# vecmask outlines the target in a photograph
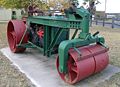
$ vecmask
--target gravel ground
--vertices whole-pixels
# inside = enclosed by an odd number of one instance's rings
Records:
[[[27,79],[25,75],[20,72],[19,71],[16,67],[12,65],[12,64],[6,57],[1,54],[3,53],[0,53],[0,87],[34,87],[29,79]],[[97,31],[100,31],[100,34],[105,37],[106,42],[107,44],[110,48],[109,54],[110,56],[110,63],[115,66],[120,67],[120,50],[119,52],[120,46],[120,29],[114,29],[103,27],[98,26],[94,26],[93,28],[92,26],[91,32],[94,33]],[[97,87],[120,87],[120,73],[117,73],[117,74],[113,76],[108,80],[98,85]],[[0,24],[0,48],[6,47],[7,46],[6,33],[6,25],[4,24]]]

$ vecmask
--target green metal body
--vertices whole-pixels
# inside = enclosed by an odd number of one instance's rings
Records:
[[[59,71],[62,73],[67,73],[67,66],[68,56],[68,52],[70,48],[74,48],[80,55],[80,53],[77,49],[77,47],[81,46],[85,46],[94,43],[98,43],[102,45],[104,45],[105,42],[103,37],[99,36],[97,35],[99,34],[91,35],[89,32],[89,23],[90,15],[88,11],[83,8],[79,8],[72,12],[69,8],[66,13],[66,17],[61,17],[53,16],[55,17],[45,16],[32,16],[28,17],[27,22],[28,27],[27,27],[26,31],[23,36],[24,37],[25,35],[29,29],[31,24],[39,24],[44,26],[44,43],[43,48],[37,46],[29,41],[28,44],[21,44],[23,38],[21,40],[20,45],[19,43],[18,47],[35,48],[38,48],[40,51],[42,48],[44,55],[45,55],[49,57],[52,53],[52,49],[53,50],[55,46],[59,45],[58,51],[59,59]],[[69,30],[71,29],[76,29],[73,35],[71,40],[69,40]],[[78,30],[82,30],[81,31],[78,37],[79,38],[75,38],[76,34],[77,34]],[[61,37],[63,36],[64,39],[60,40],[60,36]],[[58,29],[54,31],[55,28],[57,28]],[[64,33],[65,32],[67,33]]]

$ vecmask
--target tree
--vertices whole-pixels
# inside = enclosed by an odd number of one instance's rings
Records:
[[[91,14],[90,19],[90,27],[92,24],[92,15],[95,15],[96,9],[96,5],[100,3],[98,0],[84,0],[85,2],[89,2],[89,5],[88,10]],[[96,3],[95,4],[95,2],[96,2]]]
[[[51,7],[55,10],[65,9],[69,7],[70,7],[71,2],[76,1],[78,2],[78,0],[0,0],[0,5],[1,7],[15,9],[13,8],[19,9],[24,8],[27,12],[27,9],[30,4],[31,3],[38,6],[41,10],[47,10]]]
[[[23,0],[0,0],[0,4],[2,7],[9,8],[13,8],[11,9],[15,8],[19,9],[20,8],[24,8],[26,6],[23,6],[28,4],[28,0],[25,0],[23,3]]]
[[[9,8],[13,9],[14,8],[19,9],[23,8],[27,9],[27,8],[30,4],[31,3],[39,6],[40,7],[42,8],[40,9],[47,9],[48,8],[47,4],[43,1],[39,0],[0,0],[0,3],[1,7]]]
[[[78,0],[49,0],[48,4],[49,4],[49,7],[55,8],[54,9],[61,9],[61,8],[64,8],[64,9],[69,8],[72,2],[78,2]],[[61,6],[58,6],[58,5],[61,5]],[[58,7],[57,6],[58,6]]]
[[[91,14],[94,15],[96,11],[96,5],[100,3],[98,0],[84,0],[85,2],[89,2],[89,8],[88,9]],[[96,3],[95,4],[95,2],[96,2]]]
[[[49,0],[48,5],[48,6],[53,8],[55,10],[59,10],[64,7],[65,8],[69,7],[69,0]]]

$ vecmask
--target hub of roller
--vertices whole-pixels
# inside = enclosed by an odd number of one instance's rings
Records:
[[[73,49],[70,49],[69,52],[69,59],[67,63],[68,72],[66,73],[60,73],[58,67],[59,69],[59,57],[57,57],[56,65],[57,67],[58,72],[61,78],[66,82],[70,84],[74,84],[81,80],[87,78],[85,77],[89,77],[89,76],[101,71],[106,68],[109,62],[109,57],[107,52],[108,50],[108,48],[106,48],[100,45],[92,45],[88,46],[76,48],[81,52],[81,55]]]

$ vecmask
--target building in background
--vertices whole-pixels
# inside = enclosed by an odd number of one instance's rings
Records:
[[[0,8],[0,21],[7,21],[12,19],[12,14],[16,13],[14,14],[16,14],[16,18],[19,19],[20,19],[22,15],[21,14],[21,10],[15,9],[10,9]]]

